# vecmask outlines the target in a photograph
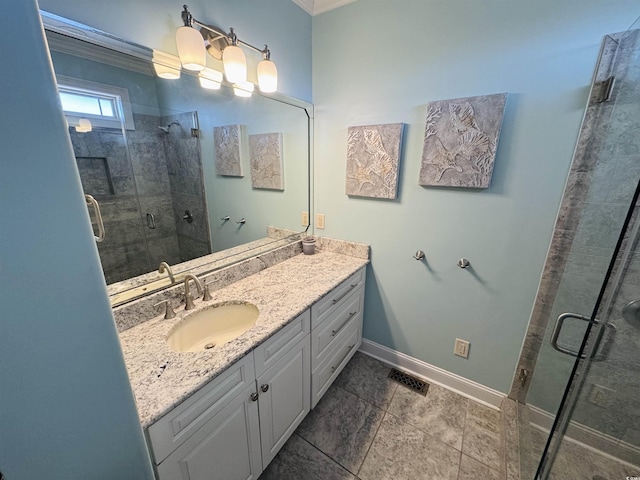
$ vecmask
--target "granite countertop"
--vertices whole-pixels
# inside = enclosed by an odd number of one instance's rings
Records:
[[[275,333],[367,263],[370,260],[330,252],[317,250],[315,255],[298,255],[212,293],[213,300],[205,303],[196,299],[196,309],[186,312],[179,310],[176,318],[167,321],[161,315],[120,333],[120,339],[142,427],[146,428],[152,424]],[[259,315],[254,327],[236,339],[222,346],[200,352],[175,352],[168,347],[165,339],[170,329],[188,313],[195,312],[199,308],[220,302],[233,300],[251,302],[259,308]]]

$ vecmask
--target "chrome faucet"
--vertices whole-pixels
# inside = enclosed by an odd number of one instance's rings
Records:
[[[194,308],[195,306],[192,298],[190,292],[189,280],[193,280],[195,284],[199,294],[203,294],[203,289],[202,285],[200,281],[196,276],[191,274],[187,274],[184,278],[185,298],[186,305],[185,306],[185,310],[189,310]]]
[[[167,272],[171,282],[171,284],[175,284],[175,278],[173,274],[170,266],[165,262],[161,262],[158,269],[158,273],[162,274],[166,272]]]

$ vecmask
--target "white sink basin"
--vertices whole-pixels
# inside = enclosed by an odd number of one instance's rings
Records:
[[[244,302],[225,302],[212,305],[196,312],[189,314],[179,323],[172,328],[167,337],[168,346],[177,352],[196,352],[214,348],[235,339],[253,327],[258,317],[259,311],[255,305]]]

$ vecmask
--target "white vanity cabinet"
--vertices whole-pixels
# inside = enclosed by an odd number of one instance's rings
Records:
[[[315,406],[361,344],[364,297],[365,271],[363,267],[282,329],[148,428],[146,433],[159,480],[256,480],[311,409]]]
[[[310,321],[309,310],[264,344],[257,347],[254,353],[259,398],[260,424],[260,432],[263,467],[267,466],[310,410],[310,341],[309,337]]]
[[[311,379],[312,388],[311,399],[311,407],[314,408],[329,387],[358,349],[362,341],[362,330],[364,299],[365,268],[363,267],[311,307],[311,323],[312,327],[311,338],[311,366],[312,370]]]
[[[195,394],[148,428],[147,435],[159,480],[256,480],[272,459],[310,410],[310,314],[307,310],[283,329],[209,383]]]

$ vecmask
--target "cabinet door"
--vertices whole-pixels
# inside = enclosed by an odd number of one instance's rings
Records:
[[[310,410],[310,342],[308,334],[276,363],[258,378],[260,421],[260,433],[262,448],[263,468],[267,466]]]
[[[258,410],[258,402],[252,399],[252,394],[255,394],[255,384],[248,387],[164,460],[157,468],[159,480],[256,480],[262,472]]]

